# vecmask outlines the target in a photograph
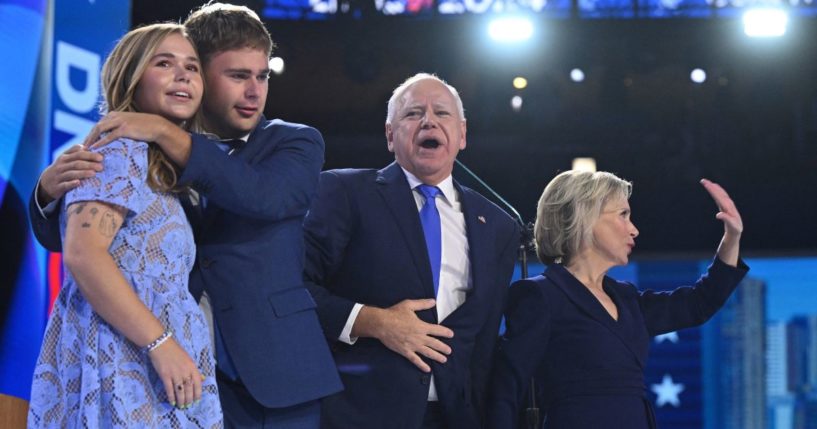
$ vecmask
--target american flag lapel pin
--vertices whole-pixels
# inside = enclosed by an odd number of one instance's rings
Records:
[[[486,220],[485,217],[480,215],[481,216],[478,216],[479,223],[480,222],[484,224],[486,224]]]

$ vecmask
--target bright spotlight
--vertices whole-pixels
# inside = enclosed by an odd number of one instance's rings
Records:
[[[572,164],[572,168],[573,170],[589,172],[596,172],[596,162],[594,158],[590,157],[579,157],[573,159]]]
[[[580,83],[578,82],[583,82],[585,78],[585,74],[582,70],[578,68],[575,68],[570,71],[570,77],[573,82]]]
[[[283,58],[279,57],[274,57],[269,60],[268,67],[274,74],[279,75],[283,73],[285,68],[285,64]]]
[[[528,83],[526,78],[522,77],[517,77],[513,79],[513,84],[514,88],[518,89],[522,89],[526,88]]]
[[[690,74],[690,79],[695,83],[696,83],[700,84],[705,82],[707,76],[705,71],[699,68],[695,68]]]
[[[780,9],[752,9],[745,12],[743,16],[744,30],[745,34],[750,37],[779,37],[785,34],[788,22],[788,16],[786,12]]]
[[[533,35],[533,25],[531,21],[526,18],[513,18],[507,17],[505,18],[498,18],[491,21],[488,26],[488,32],[491,38],[500,42],[518,42],[527,40]]]
[[[522,107],[523,101],[522,97],[518,95],[516,95],[511,98],[511,103],[510,103],[512,108],[515,112],[519,112],[520,111]]]

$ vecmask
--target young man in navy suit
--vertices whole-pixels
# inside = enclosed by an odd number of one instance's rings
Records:
[[[319,428],[320,399],[342,388],[315,311],[315,303],[303,283],[303,219],[316,192],[325,144],[316,129],[279,120],[266,120],[262,114],[268,90],[268,60],[273,46],[269,34],[256,14],[248,8],[215,3],[193,12],[184,23],[201,57],[206,90],[202,107],[202,125],[209,135],[191,134],[157,116],[134,113],[111,113],[100,121],[86,140],[98,147],[123,136],[156,143],[181,170],[179,184],[189,186],[193,192],[180,196],[196,235],[197,261],[190,277],[190,290],[212,316],[219,387],[226,427]],[[32,222],[39,240],[52,251],[60,251],[57,216],[46,218],[38,207],[58,198],[101,167],[100,155],[76,148],[59,158],[44,172],[30,204]]]
[[[481,427],[486,385],[503,306],[519,243],[518,227],[507,214],[474,191],[459,185],[451,176],[457,153],[466,147],[466,123],[458,91],[435,76],[419,73],[398,87],[389,101],[386,128],[387,149],[395,154],[396,162],[380,170],[366,169],[331,170],[321,173],[319,192],[304,222],[307,247],[305,274],[309,288],[318,303],[318,313],[346,390],[322,402],[322,427],[342,429],[421,428],[469,429]]]

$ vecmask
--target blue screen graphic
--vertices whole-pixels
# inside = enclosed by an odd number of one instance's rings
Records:
[[[261,13],[266,19],[301,20],[363,19],[372,15],[415,17],[447,17],[475,15],[529,14],[550,18],[563,19],[574,15],[582,19],[718,18],[734,18],[753,7],[777,7],[785,9],[793,16],[817,16],[817,3],[813,0],[787,0],[770,2],[766,0],[578,0],[575,5],[569,0],[267,0]]]
[[[46,267],[47,254],[34,238],[29,226],[27,203],[40,173],[56,154],[85,135],[97,117],[100,60],[129,27],[130,2],[89,2],[85,0],[61,0],[55,3],[44,0],[0,0],[0,52],[7,60],[0,64],[0,166],[0,224],[2,229],[0,273],[0,393],[28,400],[34,366],[39,353],[42,336],[55,290],[50,290]]]

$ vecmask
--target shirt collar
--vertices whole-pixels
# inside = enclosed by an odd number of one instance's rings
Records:
[[[202,135],[209,139],[214,140],[221,142],[233,140],[237,140],[235,139],[224,139],[215,134],[206,132],[203,132]],[[246,143],[248,140],[250,133],[248,133],[238,138]]]
[[[448,203],[450,204],[455,201],[457,201],[457,195],[456,189],[453,184],[453,177],[449,174],[443,181],[436,185],[438,187]],[[401,166],[402,171],[403,171],[412,190],[424,183],[410,172]]]

